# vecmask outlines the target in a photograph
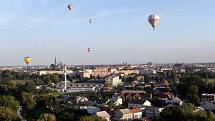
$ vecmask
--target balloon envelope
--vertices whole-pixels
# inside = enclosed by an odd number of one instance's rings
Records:
[[[160,21],[160,19],[159,15],[155,14],[153,14],[149,16],[148,19],[149,22],[153,28],[154,30],[155,28],[159,23]]]
[[[89,19],[90,24],[92,24],[92,19],[93,18]]]
[[[32,58],[30,57],[25,57],[24,60],[26,64],[29,64],[32,60]]]
[[[88,52],[92,50],[91,48],[88,48]]]
[[[73,7],[72,4],[68,4],[68,6],[67,6],[69,11],[71,11]]]

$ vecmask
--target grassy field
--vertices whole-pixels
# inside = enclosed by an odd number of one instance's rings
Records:
[[[23,85],[27,83],[28,82],[34,82],[31,80],[12,80],[9,82],[13,82],[17,84],[18,85]]]
[[[215,79],[208,79],[208,83],[210,84],[214,84],[215,83]]]

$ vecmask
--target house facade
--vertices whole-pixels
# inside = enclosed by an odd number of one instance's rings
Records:
[[[114,114],[113,120],[120,121],[118,120],[131,121],[133,120],[133,113],[128,109],[119,109],[115,111]]]
[[[133,119],[141,119],[142,117],[142,110],[138,108],[134,108],[136,109],[131,109],[131,111],[133,114]]]
[[[99,111],[101,112],[97,112],[96,115],[96,116],[101,118],[107,121],[110,121],[110,117],[112,117],[105,111]]]

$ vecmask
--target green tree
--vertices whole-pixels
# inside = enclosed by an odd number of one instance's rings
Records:
[[[2,72],[2,77],[4,81],[9,81],[13,79],[14,79],[12,74],[10,70],[6,70]]]
[[[200,103],[200,99],[198,95],[191,95],[189,98],[190,103],[197,105],[201,104]]]
[[[59,75],[57,74],[53,74],[52,77],[52,82],[56,84],[60,81]]]
[[[208,121],[214,121],[215,119],[215,114],[213,112],[209,111],[206,112]]]
[[[187,75],[183,77],[181,78],[183,79],[181,79],[179,84],[177,88],[178,92],[182,93],[180,94],[191,98],[188,99],[195,99],[195,101],[193,100],[189,100],[190,102],[197,102],[197,99],[200,97],[196,98],[196,97],[201,94],[206,92],[206,84],[199,76],[191,75]],[[193,103],[195,104],[197,103]]]
[[[35,91],[35,86],[34,82],[27,82],[24,86],[24,91],[27,92],[31,92],[31,93]]]
[[[180,110],[181,110],[184,117],[184,118],[188,120],[189,119],[193,119],[194,117],[194,112],[196,109],[196,107],[190,103],[184,103],[181,107],[180,105]]]
[[[60,121],[75,121],[76,119],[77,114],[76,116],[75,113],[74,109],[68,108],[67,107],[63,109],[62,107],[63,110],[59,111],[57,115],[57,120]]]
[[[80,121],[107,121],[104,119],[102,119],[96,116],[82,116],[80,119]]]
[[[10,82],[9,80],[8,86],[9,88],[14,89],[15,89],[17,84],[16,81],[17,80],[11,80]]]
[[[199,88],[195,85],[191,85],[190,89],[189,90],[189,94],[194,95],[198,95],[199,91]]]
[[[157,120],[160,121],[184,121],[185,119],[185,118],[182,111],[181,110],[179,106],[171,106],[164,108],[162,112],[160,114]]]
[[[7,94],[8,90],[8,88],[7,84],[0,84],[0,94],[2,95]]]
[[[13,96],[4,96],[6,95],[0,97],[0,106],[9,107],[13,109],[15,111],[17,111],[19,108],[19,102],[16,100],[15,99]]]
[[[56,118],[54,114],[50,114],[48,113],[46,114],[42,114],[38,120],[36,121],[56,121]]]
[[[33,94],[31,93],[23,92],[22,95],[22,102],[27,110],[30,110],[32,109],[36,106],[37,102],[36,104],[36,99],[35,99]]]
[[[173,72],[172,70],[171,74],[172,82],[175,86],[177,79],[178,81],[177,75],[174,70]]]
[[[197,111],[195,106],[189,103],[186,104],[186,103],[181,106],[171,106],[164,108],[164,109],[160,114],[157,120],[158,121],[215,121],[215,115],[211,112],[201,111]]]
[[[19,115],[16,113],[18,112],[9,107],[5,107],[1,106],[0,109],[0,121],[19,121],[20,119]]]
[[[108,107],[112,109],[113,108],[115,108],[115,105],[113,101],[110,101],[107,103]]]

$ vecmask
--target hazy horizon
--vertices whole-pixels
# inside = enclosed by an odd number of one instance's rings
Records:
[[[200,63],[215,62],[215,49],[214,32],[213,28],[215,28],[214,19],[215,19],[214,8],[215,1],[211,0],[203,1],[190,0],[188,1],[184,0],[178,1],[174,0],[158,1],[136,0],[135,2],[130,0],[74,0],[70,2],[66,0],[6,0],[0,2],[0,36],[1,46],[0,50],[1,60],[0,66],[25,65],[23,60],[25,56],[29,56],[33,58],[31,65],[48,65],[54,62],[54,57],[66,64],[71,65],[108,64],[119,64],[126,62],[133,64],[152,62],[157,63]],[[148,16],[154,13],[159,14],[161,19],[159,24],[154,32],[148,22]],[[73,4],[73,9],[70,13],[67,9],[67,3]],[[89,24],[89,18],[92,18],[93,23]],[[93,48],[89,53],[86,48]]]

